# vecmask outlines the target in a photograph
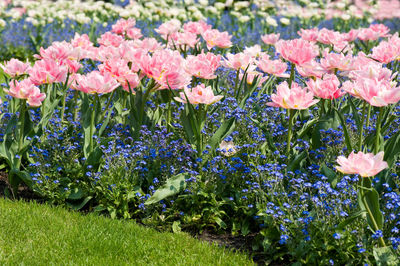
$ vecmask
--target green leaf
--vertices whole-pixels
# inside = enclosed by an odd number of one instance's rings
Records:
[[[336,113],[337,113],[341,123],[345,138],[345,142],[347,147],[347,149],[349,152],[353,150],[352,147],[351,142],[347,128],[347,126],[343,116],[337,109],[335,109]]]
[[[103,151],[98,147],[96,147],[88,156],[85,162],[84,168],[87,169],[87,168],[90,164],[92,166],[92,170],[97,171],[98,171],[99,168],[101,164],[101,159],[103,155]]]
[[[348,217],[335,228],[336,231],[342,231],[345,227],[353,222],[358,218],[367,212],[364,210],[359,210]]]
[[[335,188],[338,180],[336,179],[338,179],[337,175],[333,170],[326,166],[325,162],[321,167],[321,171],[328,179],[328,180],[331,184],[333,188]]]
[[[189,174],[187,173],[183,173],[176,175],[168,179],[165,184],[155,191],[155,193],[143,204],[148,205],[150,205],[158,202],[168,197],[179,193],[185,189],[187,185],[185,181],[188,178]]]
[[[22,182],[28,186],[30,189],[32,186],[32,178],[28,172],[19,170],[14,168],[15,169],[11,169],[9,173],[9,181],[13,188],[18,188],[18,185]]]
[[[211,146],[211,151],[215,150],[216,146],[220,144],[221,140],[223,139],[234,130],[235,126],[235,118],[233,117],[223,122],[223,123],[210,139],[208,144]]]
[[[385,154],[384,155],[384,159],[388,164],[390,169],[392,167],[398,156],[400,152],[400,131],[397,132],[385,142],[384,147]]]
[[[174,221],[172,225],[172,229],[173,233],[177,233],[181,232],[180,221]]]
[[[79,210],[83,208],[92,198],[92,196],[89,196],[85,198],[81,201],[78,201],[66,202],[67,206],[74,210]]]
[[[378,247],[380,248],[374,247],[373,252],[374,257],[376,261],[376,265],[379,266],[392,266],[399,265],[399,260],[397,256],[394,253],[393,249],[390,247]]]
[[[306,157],[307,159],[307,152],[305,151],[303,151],[295,157],[289,165],[287,169],[289,170],[287,171],[293,171],[299,169],[301,163]]]
[[[74,188],[70,194],[69,193],[68,199],[71,200],[79,200],[83,198],[85,196],[82,190],[83,189],[78,188]]]
[[[368,190],[361,188],[359,191],[358,196],[358,200],[361,210],[367,212],[367,221],[370,227],[370,228],[375,229],[375,226],[373,220],[374,220],[378,228],[378,229],[382,229],[384,220],[379,204],[379,195],[377,191],[373,188],[368,188]],[[368,209],[371,211],[372,217],[368,214]]]

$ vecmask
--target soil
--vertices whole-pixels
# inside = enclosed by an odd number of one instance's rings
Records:
[[[20,185],[18,188],[17,195],[15,195],[15,198],[21,198],[25,200],[36,200],[40,199],[32,190],[25,185]],[[11,187],[8,181],[8,173],[4,171],[0,171],[0,197],[5,197],[4,192],[7,187],[9,191],[12,191]]]

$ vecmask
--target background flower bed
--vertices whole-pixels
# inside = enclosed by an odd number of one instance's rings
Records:
[[[184,105],[172,102],[171,107],[155,93],[146,103],[146,110],[157,108],[164,116],[160,123],[143,125],[135,138],[132,134],[132,126],[126,123],[133,117],[122,118],[123,109],[116,105],[110,105],[111,119],[101,138],[95,140],[103,155],[100,160],[88,163],[82,151],[85,143],[82,112],[74,121],[73,91],[68,92],[65,117],[61,117],[61,108],[57,108],[41,136],[32,136],[36,140],[23,160],[23,169],[32,177],[34,190],[52,203],[66,205],[76,209],[84,208],[116,218],[132,218],[155,227],[176,231],[185,230],[197,232],[207,229],[217,233],[227,231],[235,235],[251,235],[255,237],[253,249],[271,261],[296,261],[307,264],[352,263],[375,263],[373,248],[376,244],[377,235],[370,236],[367,224],[360,216],[353,224],[339,226],[358,209],[356,184],[359,177],[338,175],[333,168],[337,155],[347,152],[342,126],[336,121],[322,125],[311,133],[306,131],[307,122],[320,114],[318,109],[311,109],[310,114],[300,118],[294,125],[294,131],[299,133],[293,141],[292,160],[288,161],[285,152],[288,123],[286,111],[266,106],[275,87],[270,86],[266,92],[258,87],[243,104],[235,97],[236,72],[222,66],[216,72],[220,81],[215,91],[225,96],[224,100],[213,105],[219,111],[209,115],[202,135],[207,139],[231,117],[235,118],[236,128],[225,138],[226,142],[234,141],[236,154],[205,146],[201,154],[186,139],[181,119]],[[251,23],[237,23],[238,19],[227,13],[220,20],[211,17],[208,21],[213,26],[234,34],[232,52],[242,51],[242,47],[261,43],[261,34],[279,32],[284,39],[294,38],[303,21],[292,17],[290,26],[269,26],[259,17]],[[385,216],[384,238],[397,250],[399,239],[398,225],[399,217],[398,170],[396,165],[373,182],[381,197],[381,207]],[[58,22],[44,26],[49,32],[43,35],[36,33],[37,27],[27,28],[22,36],[37,35],[45,41],[37,47],[30,45],[21,50],[21,58],[28,57],[41,46],[56,40],[71,39],[78,24],[72,21],[65,21],[65,35],[51,34]],[[147,200],[173,176],[177,176],[186,184],[180,193],[162,199],[158,204],[145,204]],[[321,26],[327,26],[344,32],[356,27],[369,25],[367,20],[354,19],[342,24],[334,19],[329,22],[317,21]],[[347,106],[346,123],[352,141],[356,142],[358,132],[356,114],[361,115],[361,108],[356,111]],[[7,95],[4,99],[2,122],[8,125],[13,115],[11,98]],[[162,22],[137,22],[145,36],[158,36],[154,31]],[[92,33],[94,40],[111,27],[112,21],[108,27],[99,22],[94,31],[83,24],[81,32]],[[399,121],[396,115],[383,138],[387,139],[396,134]],[[376,117],[372,114],[370,126],[365,128],[365,137],[374,134]],[[7,25],[9,32],[15,32],[27,25],[22,22]],[[30,109],[33,123],[40,123],[40,109]],[[98,66],[83,60],[83,73],[88,73]],[[384,21],[395,32],[399,24],[394,20]],[[165,124],[167,111],[171,111],[170,124]],[[101,129],[104,118],[99,118],[97,130]],[[279,78],[274,84],[278,84],[285,78]],[[114,99],[118,102],[122,96],[117,95]],[[20,44],[30,43],[25,38]],[[298,74],[295,81],[302,82]],[[102,98],[104,108],[107,100]],[[397,106],[393,111],[397,116]],[[265,46],[263,50],[272,49]]]

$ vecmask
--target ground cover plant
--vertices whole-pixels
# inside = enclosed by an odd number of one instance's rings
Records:
[[[400,222],[398,102],[400,98],[398,81],[400,50],[397,19],[369,24],[368,18],[322,21],[314,28],[313,21],[290,19],[288,27],[274,27],[254,18],[253,23],[238,24],[230,9],[217,24],[212,16],[206,21],[183,21],[173,19],[155,23],[142,24],[133,18],[120,18],[111,26],[90,34],[76,33],[70,40],[56,41],[38,49],[28,62],[13,58],[4,63],[2,99],[0,156],[8,178],[7,197],[16,198],[19,184],[23,183],[49,202],[78,210],[83,209],[116,218],[131,219],[156,228],[174,231],[228,233],[251,238],[253,254],[261,255],[267,263],[328,264],[372,264],[395,265],[399,254],[400,233],[398,227]]]

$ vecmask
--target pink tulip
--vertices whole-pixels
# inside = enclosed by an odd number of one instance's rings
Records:
[[[192,33],[188,32],[180,33],[182,32],[177,32],[170,35],[170,36],[173,42],[169,42],[169,47],[173,48],[175,46],[174,45],[182,48],[183,50],[183,46],[187,46],[191,48],[194,48],[196,44],[201,40],[197,38],[197,34]]]
[[[162,24],[156,29],[154,30],[159,34],[160,34],[163,39],[167,40],[168,37],[172,34],[178,32],[181,27],[181,23],[180,21],[176,19],[172,19],[172,20],[166,22]]]
[[[121,59],[117,59],[115,60],[109,60],[98,66],[99,69],[101,74],[105,75],[105,73],[108,73],[120,83],[125,91],[129,92],[130,90],[128,89],[131,89],[133,93],[135,88],[139,85],[140,80],[137,74],[133,72],[129,69],[128,64],[125,60]]]
[[[320,100],[314,98],[314,93],[310,92],[305,88],[301,88],[297,83],[293,82],[291,88],[289,88],[288,83],[285,81],[277,86],[277,92],[271,95],[272,102],[267,103],[267,105],[275,107],[279,107],[287,109],[306,109],[315,104]]]
[[[186,72],[192,76],[205,79],[212,79],[216,78],[215,71],[220,65],[221,55],[215,55],[212,53],[203,54],[205,53],[203,52],[196,56],[191,55],[187,55],[185,67]]]
[[[112,92],[114,90],[120,85],[112,76],[109,72],[105,72],[103,76],[99,71],[92,71],[86,75],[76,74],[75,78],[76,82],[76,89],[89,94],[96,94],[94,93],[100,94]]]
[[[152,52],[163,49],[163,45],[153,38],[144,38],[143,40],[139,40],[137,39],[133,41],[133,44],[134,48],[140,48],[148,52]]]
[[[192,22],[194,21],[189,21],[183,25],[184,31],[187,32],[193,33],[199,35],[200,35],[204,32],[211,29],[212,27],[213,26],[209,25],[204,21]]]
[[[302,39],[311,42],[316,42],[318,38],[318,36],[319,30],[316,28],[312,28],[314,29],[300,29],[300,31],[298,31],[298,33]]]
[[[32,106],[36,107],[41,106],[43,100],[45,99],[46,95],[45,93],[41,93],[39,88],[34,85],[30,79],[25,79],[21,81],[12,80],[10,83],[10,89],[4,89],[5,92],[11,96],[16,98],[23,99],[27,100],[27,103],[31,106]]]
[[[124,40],[124,38],[118,35],[114,34],[110,32],[106,32],[99,38],[97,40],[100,45],[104,46],[108,46],[119,47],[119,46]]]
[[[174,51],[165,49],[167,50],[159,50],[154,52],[152,56],[148,55],[144,56],[140,64],[143,71],[149,78],[153,78],[161,87],[160,89],[167,89],[170,87],[173,89],[179,89],[183,88],[190,83],[191,79],[190,75],[187,74],[184,69],[185,61],[182,57],[178,51]]]
[[[371,57],[376,60],[382,63],[386,64],[391,62],[397,59],[400,55],[400,49],[394,45],[386,41],[383,41],[379,43],[379,45],[373,48]]]
[[[212,86],[205,87],[205,84],[201,84],[191,89],[186,87],[183,92],[180,93],[180,98],[178,97],[174,97],[175,100],[179,102],[186,103],[187,103],[187,98],[191,104],[204,104],[208,105],[219,101],[224,97],[221,95],[215,96],[211,87]]]
[[[71,42],[72,46],[76,48],[79,47],[85,49],[90,48],[88,47],[93,47],[93,43],[90,40],[88,35],[87,34],[83,34],[81,35],[77,33],[75,33],[74,39],[71,40]]]
[[[310,61],[316,57],[319,53],[318,47],[309,42],[302,39],[296,39],[292,40],[284,41],[282,40],[278,41],[275,46],[277,51],[282,57],[288,61],[297,65],[301,65]]]
[[[296,69],[301,76],[306,77],[320,78],[324,75],[323,74],[327,73],[321,65],[314,60],[313,60],[309,62],[301,65],[302,66],[297,65],[296,68]]]
[[[351,70],[351,64],[353,59],[351,55],[346,55],[346,56],[341,53],[339,54],[333,53],[329,53],[325,52],[323,57],[320,61],[321,65],[326,71],[333,72],[336,70],[345,71]]]
[[[124,35],[126,34],[128,30],[132,29],[136,24],[136,23],[135,19],[131,18],[130,18],[126,20],[121,18],[112,26],[112,32],[120,35]]]
[[[343,41],[342,36],[339,32],[334,31],[323,28],[318,33],[317,41],[323,44],[330,45],[334,45]]]
[[[138,39],[142,37],[143,36],[140,29],[138,28],[132,28],[127,30],[126,35],[129,39]]]
[[[335,168],[339,171],[344,174],[357,174],[363,177],[372,177],[376,175],[383,170],[388,168],[388,164],[384,161],[383,162],[384,152],[382,151],[375,155],[372,153],[364,153],[362,152],[354,153],[354,150],[347,158],[343,156],[339,156],[337,159],[337,163],[340,165]]]
[[[40,49],[40,55],[36,55],[35,57],[41,59],[48,59],[56,61],[58,63],[65,60],[71,58],[74,52],[74,48],[71,44],[64,41],[62,42],[53,42],[52,45],[45,49],[42,46]]]
[[[326,99],[330,99],[330,100],[339,98],[345,94],[346,93],[339,88],[340,84],[340,82],[336,76],[331,74],[327,74],[323,76],[323,79],[310,80],[306,82],[307,84],[307,88],[314,93],[314,95],[320,98]]]
[[[346,42],[351,42],[355,41],[358,37],[359,31],[358,29],[353,29],[351,30],[347,33],[343,33],[342,36],[343,40],[348,41]]]
[[[261,38],[264,43],[268,45],[275,45],[275,43],[279,40],[280,36],[280,33],[276,34],[271,34],[263,35]]]
[[[17,59],[11,59],[11,60],[5,63],[5,65],[0,64],[0,67],[3,69],[4,73],[8,74],[10,77],[14,77],[19,76],[25,74],[27,74],[29,70],[31,67],[29,63],[24,63]]]
[[[268,55],[264,55],[259,61],[257,66],[264,72],[279,77],[285,77],[285,78],[289,77],[289,75],[285,73],[287,69],[287,63],[283,62],[280,60],[270,60]]]
[[[353,83],[348,81],[344,83],[342,89],[354,96],[362,99],[366,101],[373,106],[381,107],[386,106],[390,104],[396,104],[400,99],[400,87],[394,87],[389,81],[385,80],[378,81],[377,79],[360,78],[354,81]]]
[[[268,78],[269,77],[263,77],[263,73],[261,73],[255,70],[256,66],[253,65],[249,67],[246,73],[247,75],[246,81],[248,84],[252,84],[253,83],[255,78],[259,78],[258,83],[257,81],[257,86],[259,86],[265,82]],[[239,78],[243,80],[244,74],[243,70],[239,75]]]
[[[214,47],[224,48],[228,48],[232,46],[231,37],[228,32],[221,32],[215,29],[209,29],[201,34],[204,40],[206,41],[207,47],[209,50]]]
[[[257,58],[258,57],[262,54],[261,50],[261,46],[259,45],[253,45],[255,46],[247,47],[246,47],[244,51],[243,52],[243,53],[248,55],[253,59]]]
[[[242,69],[246,69],[248,65],[252,63],[253,61],[252,57],[248,54],[244,53],[239,53],[235,54],[227,53],[226,57],[227,58],[223,60],[222,65],[228,68],[235,69],[235,70]]]
[[[44,59],[35,62],[34,66],[29,70],[29,75],[32,82],[36,85],[46,84],[50,84],[60,82],[65,82],[67,75],[68,71],[68,67],[64,65],[60,65],[56,63],[56,61],[49,59]]]

